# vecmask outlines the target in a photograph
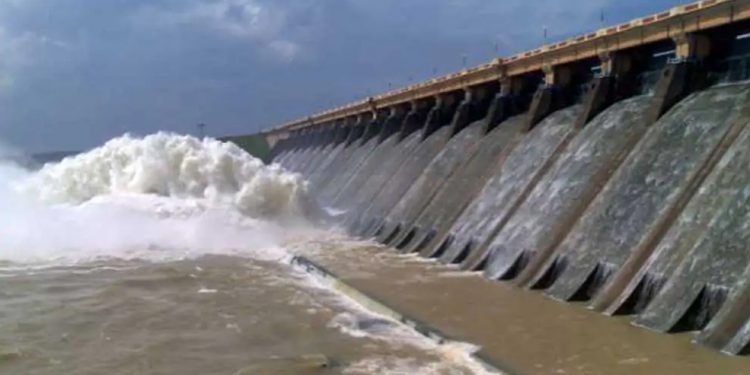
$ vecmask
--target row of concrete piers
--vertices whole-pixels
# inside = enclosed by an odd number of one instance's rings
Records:
[[[544,65],[542,70],[503,78],[496,82],[485,83],[438,95],[382,108],[373,103],[368,111],[326,123],[318,124],[310,123],[308,127],[271,137],[275,153],[322,145],[360,142],[364,143],[374,137],[384,140],[391,135],[398,133],[401,139],[420,129],[424,139],[441,126],[453,124],[453,135],[470,123],[488,115],[488,131],[506,119],[517,114],[526,113],[525,127],[528,131],[551,113],[576,101],[584,102],[584,110],[577,121],[577,126],[581,127],[614,102],[634,94],[649,84],[641,74],[656,67],[659,77],[655,86],[646,88],[655,92],[654,104],[649,111],[649,121],[653,122],[674,104],[706,80],[700,76],[708,59],[719,60],[726,51],[727,40],[713,41],[711,33],[681,34],[666,41],[615,52],[603,52],[594,58],[561,65]],[[723,51],[711,50],[714,45],[725,47]]]
[[[433,95],[382,105],[383,100],[372,100],[365,110],[294,130],[276,144],[274,161],[307,177],[312,193],[326,206],[347,211],[337,222],[355,237],[373,239],[403,253],[415,253],[526,288],[537,289],[558,300],[587,302],[592,309],[610,314],[635,314],[637,323],[660,331],[702,331],[699,342],[732,353],[745,353],[750,336],[740,332],[749,310],[734,303],[747,293],[740,281],[747,263],[742,245],[689,247],[687,238],[717,232],[723,227],[712,228],[709,214],[740,225],[741,194],[750,178],[740,169],[750,137],[746,100],[750,87],[742,81],[750,79],[750,23],[739,22],[698,33],[676,34],[670,38],[560,64],[550,64],[492,81],[468,84]],[[706,213],[697,222],[691,212]],[[735,203],[705,203],[719,200]]]

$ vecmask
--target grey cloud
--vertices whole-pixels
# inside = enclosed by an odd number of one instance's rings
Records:
[[[537,46],[542,40],[542,26],[548,26],[552,39],[598,28],[600,9],[605,9],[611,23],[674,5],[678,0],[634,0],[626,2],[607,0],[533,0],[440,0],[163,0],[0,0],[0,138],[30,150],[71,149],[90,147],[127,131],[142,134],[163,130],[192,132],[198,122],[208,123],[208,134],[219,135],[250,132],[387,89],[389,82],[395,87],[461,68],[464,55],[470,64],[477,64],[493,58],[496,44],[502,55]]]
[[[210,1],[195,0],[181,2],[178,7],[173,3],[164,3],[145,6],[137,11],[133,18],[137,26],[178,28],[178,30],[201,29],[206,29],[232,37],[246,40],[283,60],[290,61],[298,54],[301,48],[295,41],[286,39],[285,32],[294,26],[287,23],[286,10],[258,0],[220,0]]]

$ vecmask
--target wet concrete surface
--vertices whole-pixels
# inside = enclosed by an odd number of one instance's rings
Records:
[[[564,149],[565,140],[574,136],[573,122],[580,111],[579,105],[553,113],[528,134],[503,162],[478,195],[455,222],[452,227],[443,231],[442,236],[436,237],[434,250],[442,253],[441,260],[446,263],[460,263],[476,245],[484,243],[492,238],[496,229],[513,213],[515,207],[523,201],[524,194],[531,189],[549,167],[550,159],[556,156],[558,149]]]
[[[721,156],[725,147],[718,146],[726,139],[730,129],[744,126],[746,119],[737,120],[747,92],[743,84],[705,90],[683,101],[653,126],[601,192],[556,251],[556,255],[568,259],[568,267],[563,270],[547,293],[561,300],[580,299],[586,300],[596,295],[600,287],[607,286],[610,278],[630,256],[640,256],[651,252],[653,239],[659,238],[665,227],[669,227],[673,219],[700,184],[706,171],[713,170],[711,159]]]

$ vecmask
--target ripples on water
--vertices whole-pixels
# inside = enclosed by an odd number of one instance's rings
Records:
[[[467,369],[444,362],[431,345],[406,329],[367,313],[326,289],[315,286],[306,276],[283,264],[227,256],[210,256],[199,259],[157,264],[133,261],[103,261],[87,265],[39,269],[24,269],[5,263],[0,271],[4,287],[0,293],[0,373],[17,374],[306,374],[434,373],[455,374],[469,373]]]

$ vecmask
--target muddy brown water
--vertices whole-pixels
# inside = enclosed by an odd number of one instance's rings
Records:
[[[10,263],[0,263],[0,374],[228,374],[481,374],[481,366],[466,360],[466,351],[429,342],[405,327],[368,312],[300,270],[288,265],[288,260],[267,261],[231,256],[206,256],[198,259],[166,262],[103,260],[84,264],[29,267]],[[630,325],[629,318],[609,318],[576,305],[556,302],[542,295],[414,257],[397,255],[393,250],[336,236],[299,239],[289,245],[290,252],[308,257],[339,275],[344,281],[380,301],[447,334],[450,338],[479,346],[484,357],[510,374],[750,374],[749,358],[731,357],[691,344],[691,335],[662,335]]]
[[[356,288],[403,313],[428,324],[455,339],[469,342],[482,347],[482,354],[509,373],[530,374],[655,374],[718,374],[735,375],[750,374],[750,359],[725,355],[691,343],[692,334],[664,335],[631,325],[628,317],[612,318],[586,309],[584,305],[561,303],[536,292],[520,289],[509,284],[485,280],[481,275],[468,273],[412,256],[402,256],[387,248],[365,243],[330,244],[321,244],[319,251],[307,254],[311,259],[328,269]]]
[[[193,260],[159,263],[111,260],[68,266],[22,267],[8,263],[0,265],[0,374],[34,375],[217,374],[235,375],[264,374],[410,374],[414,373],[471,374],[470,368],[446,359],[436,347],[410,331],[371,315],[335,293],[312,282],[307,275],[282,262],[271,262],[227,256],[211,256]]]

